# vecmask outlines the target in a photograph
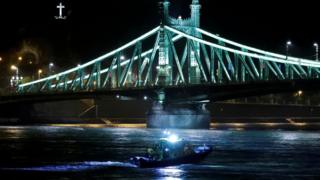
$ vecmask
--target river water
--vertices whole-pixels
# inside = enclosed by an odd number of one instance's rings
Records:
[[[164,168],[140,169],[127,162],[130,157],[144,154],[146,147],[150,146],[162,136],[162,131],[142,128],[97,128],[69,127],[37,126],[35,127],[0,127],[0,179],[56,179],[60,180],[75,179],[79,180],[86,179],[109,179],[114,178],[133,179],[185,179],[189,178],[202,179],[320,179],[320,136],[319,131],[295,131],[273,130],[181,130],[173,131],[196,146],[205,144],[214,147],[214,151],[201,164],[191,165],[186,165]]]

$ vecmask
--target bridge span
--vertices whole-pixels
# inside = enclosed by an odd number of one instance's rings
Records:
[[[170,4],[169,0],[164,0],[161,4],[161,22],[159,26],[128,43],[89,62],[45,78],[18,85],[17,95],[2,98],[0,104],[25,102],[25,103],[66,100],[71,99],[94,98],[101,96],[112,96],[122,100],[127,100],[131,98],[151,100],[158,104],[156,108],[176,103],[204,104],[208,102],[231,98],[281,92],[289,92],[302,89],[311,90],[318,89],[320,78],[320,62],[313,60],[298,58],[266,51],[229,40],[200,28],[200,14],[201,6],[199,0],[192,0],[190,18],[184,19],[169,16]],[[164,109],[160,108],[161,113],[155,112],[150,116],[152,127],[157,127],[157,122],[164,122],[171,117],[162,116]],[[208,113],[196,115],[200,124],[209,124]],[[172,121],[183,121],[176,118],[172,115]]]

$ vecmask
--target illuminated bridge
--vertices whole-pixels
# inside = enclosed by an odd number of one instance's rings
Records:
[[[320,62],[269,52],[235,42],[224,38],[200,28],[200,14],[201,6],[198,0],[193,0],[191,6],[191,17],[187,19],[169,17],[170,2],[166,0],[162,3],[162,16],[160,26],[155,28],[121,47],[86,63],[60,73],[42,79],[19,85],[17,92],[21,95],[51,94],[55,97],[60,94],[83,94],[87,95],[100,93],[105,94],[112,93],[117,96],[131,95],[145,99],[153,99],[161,104],[177,97],[183,92],[188,92],[186,96],[180,96],[181,100],[188,97],[188,101],[206,101],[214,99],[215,92],[230,97],[234,94],[267,93],[269,87],[270,92],[275,91],[295,90],[299,88],[310,87],[320,83],[315,83],[320,75]]]

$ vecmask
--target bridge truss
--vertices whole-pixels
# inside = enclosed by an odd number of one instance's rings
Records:
[[[109,89],[113,89],[132,88],[154,86],[184,86],[200,84],[218,84],[245,83],[255,81],[264,81],[319,78],[320,72],[320,62],[287,56],[261,50],[234,42],[215,35],[199,28],[195,30],[201,34],[201,38],[196,37],[168,26],[163,26],[154,29],[140,37],[117,49],[87,63],[60,73],[35,81],[19,85],[18,93],[29,93],[53,91],[83,91]],[[162,68],[161,61],[161,56],[163,45],[160,40],[164,38],[168,43],[168,54],[170,61]],[[200,70],[201,75],[196,82],[192,81],[192,68],[196,68]],[[150,42],[150,39],[154,42],[153,47],[148,49],[144,42]],[[129,59],[124,58],[126,54],[131,54]],[[195,58],[196,62],[190,61],[193,55]]]

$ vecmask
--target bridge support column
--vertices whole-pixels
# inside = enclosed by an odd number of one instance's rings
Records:
[[[211,117],[210,113],[206,108],[206,104],[177,105],[165,105],[156,101],[147,115],[147,127],[150,128],[174,129],[209,129],[210,127]]]

